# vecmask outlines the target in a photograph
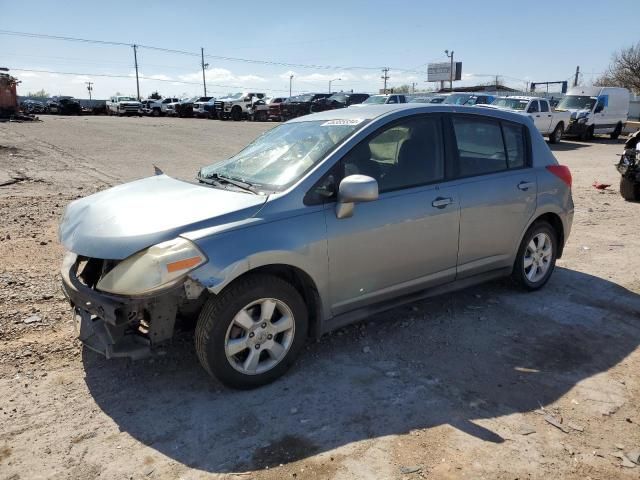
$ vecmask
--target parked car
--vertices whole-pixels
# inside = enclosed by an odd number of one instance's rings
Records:
[[[610,87],[574,87],[568,91],[567,95],[558,104],[557,110],[565,110],[571,113],[571,120],[565,133],[569,136],[576,136],[583,140],[591,140],[595,134],[609,134],[611,139],[617,139],[622,132],[628,118],[630,99],[630,93],[626,88]]]
[[[194,116],[202,118],[211,118],[212,114],[215,114],[215,104],[214,106],[215,98],[213,97],[205,96],[203,97],[199,97],[193,104],[192,110]]]
[[[114,96],[109,98],[106,102],[107,114],[110,115],[117,115],[121,116],[126,115],[135,115],[142,116],[142,104],[133,97],[125,96]]]
[[[153,99],[148,99],[144,102],[148,105],[145,107],[145,111],[148,115],[155,116],[163,116],[168,113],[167,106],[172,103],[176,103],[180,101],[180,99],[175,97],[165,97],[167,98],[152,100]]]
[[[82,111],[81,105],[78,100],[73,97],[69,96],[55,96],[46,102],[48,112],[50,113],[66,115],[80,115]]]
[[[282,119],[284,121],[301,116],[306,115],[312,112],[312,105],[319,100],[330,97],[331,93],[308,93],[290,97],[281,105]]]
[[[203,97],[193,97],[188,99],[184,99],[175,105],[174,110],[175,108],[175,115],[181,118],[190,118],[194,116],[193,106],[195,102],[199,100],[199,99]]]
[[[566,111],[555,111],[551,106],[548,99],[544,98],[524,96],[515,96],[511,97],[497,97],[489,106],[494,108],[498,108],[516,111],[529,116],[531,118],[539,132],[543,135],[549,137],[550,143],[557,143],[561,141],[565,128],[569,125],[570,117],[570,113]]]
[[[429,103],[439,104],[444,102],[446,99],[448,95],[439,95],[432,97],[430,102]]]
[[[240,92],[224,98],[218,99],[215,103],[215,109],[218,118],[222,120],[231,119],[235,121],[239,121],[247,117],[250,108],[255,102],[266,99],[266,94],[262,93],[248,92]]]
[[[321,98],[313,101],[310,108],[312,112],[318,112],[340,108],[345,108],[352,105],[359,104],[365,101],[370,95],[365,93],[361,93],[339,92],[325,98]]]
[[[392,104],[407,103],[407,96],[403,94],[381,94],[379,95],[373,95],[369,97],[360,104],[358,105],[369,105],[388,104]]]
[[[164,111],[165,115],[170,116],[177,116],[176,106],[182,102],[189,100],[187,99],[176,99],[175,101],[167,103],[164,106]]]
[[[269,117],[270,107],[273,105],[280,105],[287,97],[274,97],[263,100],[259,100],[253,103],[253,104],[248,110],[248,118],[253,121],[268,121]]]
[[[153,111],[153,108],[157,101],[157,99],[145,99],[140,102],[141,104],[141,110],[144,115],[152,115]]]
[[[282,121],[283,117],[282,112],[284,104],[288,101],[288,97],[281,97],[276,99],[280,101],[273,100],[269,105],[268,112],[268,120],[275,121]]]
[[[74,309],[80,339],[89,347],[109,357],[142,357],[172,337],[177,316],[199,311],[195,331],[195,349],[203,368],[229,386],[248,389],[273,381],[287,370],[308,339],[398,305],[507,275],[527,290],[539,290],[548,281],[570,233],[574,211],[569,169],[559,164],[531,122],[522,115],[499,110],[439,105],[407,104],[340,109],[304,116],[271,129],[230,159],[200,169],[199,184],[173,179],[164,174],[117,186],[71,202],[66,208],[59,227],[60,241],[66,250],[62,270],[62,286]]]
[[[478,93],[454,93],[456,92],[450,94],[445,97],[442,103],[446,104],[459,105],[467,105],[467,106],[491,104],[495,98],[495,96],[486,94]]]
[[[23,112],[30,114],[46,113],[47,109],[45,103],[41,101],[27,99],[21,102],[21,107]]]

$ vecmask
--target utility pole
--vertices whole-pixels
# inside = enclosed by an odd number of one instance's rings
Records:
[[[416,82],[412,82],[412,94],[416,92],[415,91]]]
[[[575,74],[573,86],[576,87],[578,84],[580,71],[580,67],[578,65],[576,68],[576,72]]]
[[[498,91],[499,79],[499,77],[496,73],[495,80],[495,84],[496,92]]]
[[[89,99],[92,100],[92,93],[93,87],[92,89],[93,82],[85,82],[86,86],[87,84],[87,88],[89,95]]]
[[[340,81],[343,79],[339,78],[335,78],[337,79],[333,79],[329,80],[329,88],[328,92],[331,93],[331,86],[332,82],[336,81]]]
[[[204,59],[204,51],[202,46],[201,49],[201,62],[202,72],[203,82],[204,92],[204,96],[207,96],[206,82],[205,71],[209,66],[209,63],[205,64]]]
[[[383,75],[382,74],[381,78],[384,81],[383,92],[385,95],[387,92],[387,82],[389,79],[390,78],[388,74],[390,68],[386,67],[382,69]]]
[[[292,80],[294,77],[294,75],[292,74],[290,74],[289,79],[289,95],[291,98],[292,94]]]
[[[453,82],[454,70],[453,72],[454,64],[454,53],[453,49],[449,55],[449,50],[445,50],[445,53],[450,60],[450,91],[454,91],[452,86]]]
[[[138,71],[137,52],[137,45],[133,44],[135,45],[132,45],[134,53],[134,59],[136,75],[137,96],[137,100],[140,101],[139,79]]]

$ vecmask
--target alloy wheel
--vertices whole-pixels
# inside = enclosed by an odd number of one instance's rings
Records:
[[[553,245],[551,239],[547,233],[541,233],[535,235],[530,241],[525,249],[523,261],[524,263],[524,271],[527,278],[530,282],[535,283],[544,278],[550,268],[553,257]]]
[[[236,370],[247,375],[254,375],[263,373],[270,370],[285,358],[293,342],[295,334],[295,324],[292,311],[284,302],[273,298],[262,298],[248,304],[235,315],[226,332],[224,349],[226,357],[230,365]]]

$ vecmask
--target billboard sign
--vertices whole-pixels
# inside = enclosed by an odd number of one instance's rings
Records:
[[[428,80],[426,80],[430,82],[443,81],[449,81],[451,78],[451,62],[443,62],[441,63],[434,63],[428,64]],[[461,80],[462,62],[455,62],[453,66],[454,68],[453,76],[453,80]]]

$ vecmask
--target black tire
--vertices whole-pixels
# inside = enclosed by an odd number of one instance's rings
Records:
[[[232,109],[231,114],[231,119],[234,121],[240,121],[242,118],[242,110],[240,107],[236,106],[235,105]]]
[[[558,249],[558,234],[555,230],[549,223],[542,221],[538,221],[531,225],[525,234],[518,250],[514,264],[512,274],[512,278],[514,282],[526,290],[531,291],[537,290],[541,288],[546,284],[554,270]],[[532,281],[528,278],[525,266],[525,257],[527,246],[535,237],[541,233],[545,234],[550,238],[552,250],[548,268],[545,274],[539,279]]]
[[[262,274],[253,274],[240,279],[228,287],[220,294],[208,300],[200,313],[195,330],[195,349],[201,364],[208,373],[218,379],[227,386],[239,389],[249,389],[258,387],[272,382],[284,374],[293,363],[305,343],[308,327],[308,316],[307,307],[298,291],[290,284],[278,277]],[[232,365],[225,352],[225,342],[226,336],[236,314],[252,302],[264,298],[276,299],[287,305],[294,317],[294,335],[290,348],[282,359],[270,369],[262,373],[254,374],[242,373]]]
[[[549,137],[549,142],[553,144],[555,144],[560,143],[564,130],[564,126],[563,122],[559,122]]]
[[[626,201],[630,201],[635,202],[640,201],[640,183],[636,182],[633,180],[625,177],[621,177],[620,182],[620,194]]]
[[[592,125],[586,129],[582,134],[580,138],[583,141],[589,141],[593,140],[594,136],[594,126]]]
[[[619,122],[616,126],[614,130],[610,135],[610,137],[612,140],[616,140],[621,135],[622,131],[622,123]]]

